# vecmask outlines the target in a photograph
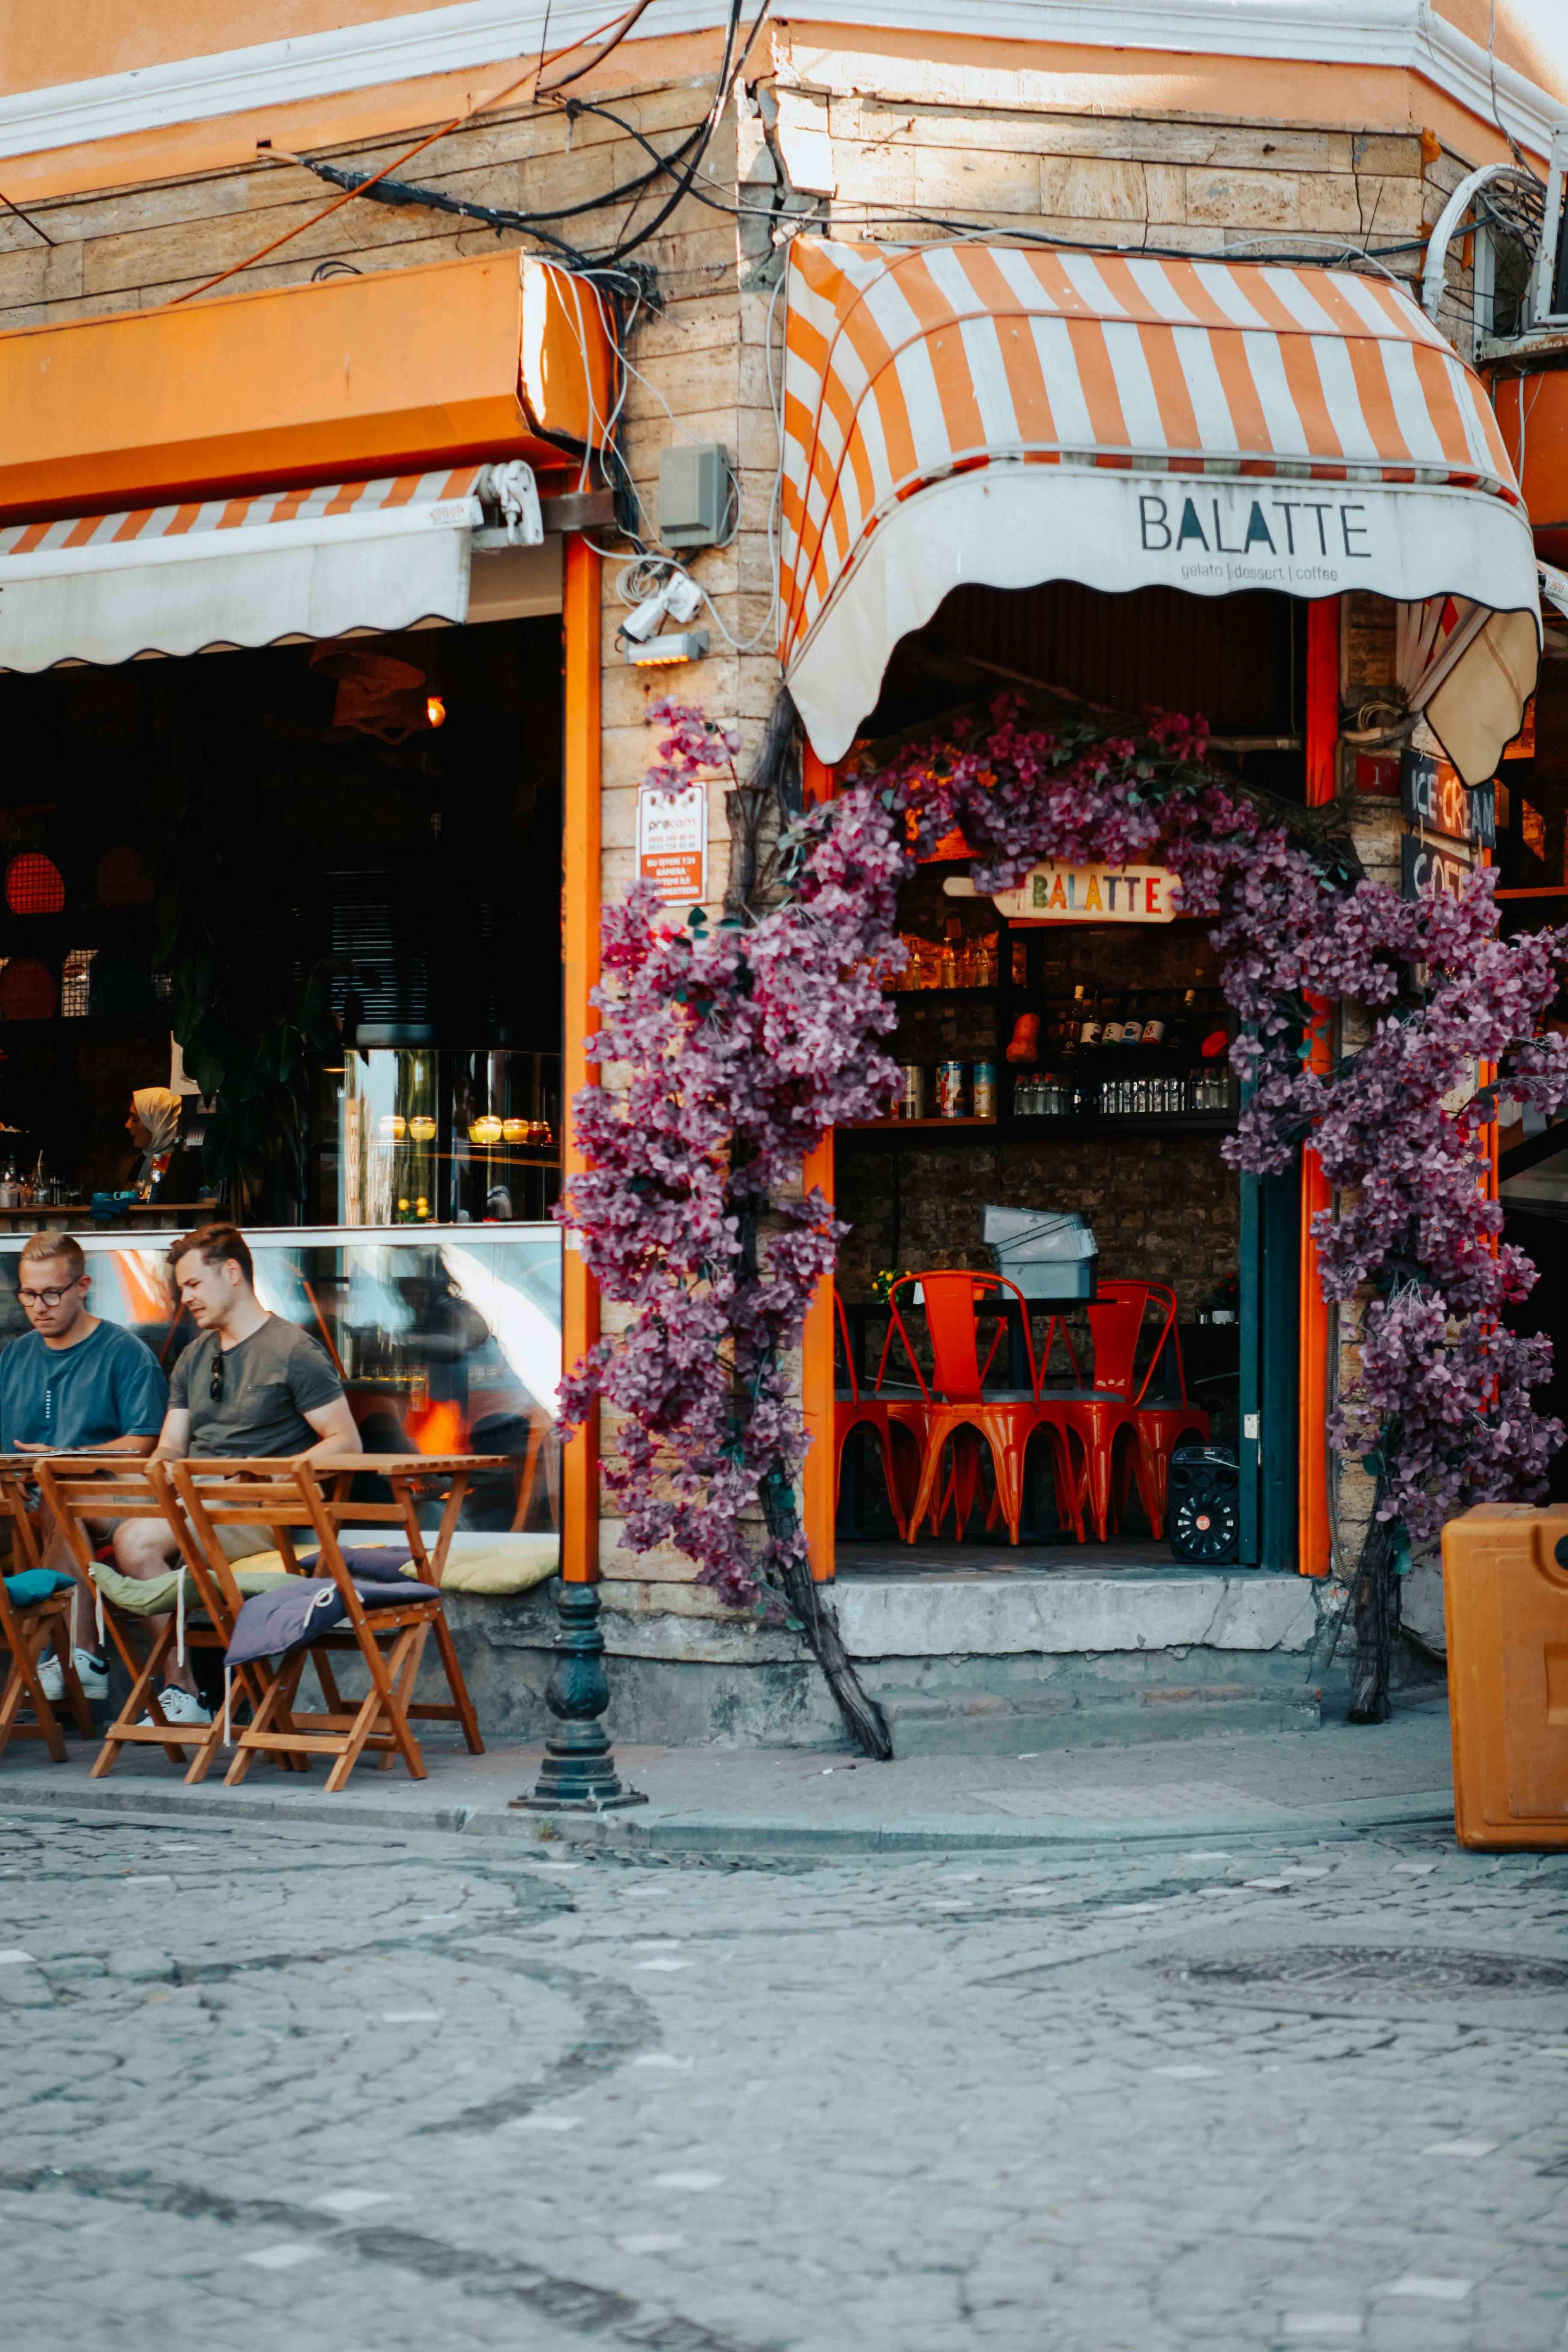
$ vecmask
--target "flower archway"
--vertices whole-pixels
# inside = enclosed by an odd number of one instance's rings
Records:
[[[600,1400],[615,1420],[608,1484],[623,1511],[626,1549],[678,1548],[722,1600],[798,1623],[823,1665],[852,1731],[869,1754],[888,1753],[885,1728],[842,1654],[830,1606],[811,1581],[794,1492],[806,1440],[792,1365],[812,1291],[832,1270],[843,1227],[821,1192],[800,1193],[801,1162],[830,1129],[886,1109],[898,1075],[879,1044],[897,1018],[880,984],[904,959],[894,929],[897,892],[919,858],[956,831],[969,846],[977,890],[1013,887],[1038,862],[1134,864],[1155,847],[1181,881],[1184,911],[1206,918],[1241,1030],[1231,1054],[1245,1089],[1238,1133],[1221,1147],[1233,1168],[1260,1175],[1286,1169],[1310,1137],[1335,1202],[1314,1221],[1324,1299],[1358,1311],[1359,1370],[1329,1431],[1335,1448],[1362,1454],[1376,1483],[1374,1516],[1356,1570],[1358,1622],[1373,1624],[1372,1665],[1353,1703],[1364,1720],[1384,1718],[1397,1573],[1454,1512],[1481,1499],[1535,1496],[1564,1430],[1530,1401],[1550,1369],[1550,1343],[1511,1333],[1501,1317],[1535,1282],[1529,1258],[1499,1240],[1503,1213],[1481,1182],[1480,1136],[1495,1106],[1476,1068],[1506,1064],[1510,1096],[1548,1112],[1568,1093],[1568,1038],[1535,1033],[1554,995],[1568,930],[1499,939],[1490,873],[1477,873],[1463,897],[1407,902],[1364,875],[1332,812],[1295,810],[1207,768],[1204,722],[1164,717],[1138,733],[1037,718],[1006,697],[988,715],[908,747],[784,833],[769,905],[710,927],[699,909],[681,925],[644,887],[604,913],[601,1033],[589,1050],[606,1076],[574,1101],[577,1137],[590,1162],[559,1210],[620,1324],[562,1382],[563,1417],[579,1425]],[[739,737],[695,710],[664,703],[648,715],[669,728],[650,782],[667,792],[734,764]],[[1343,1045],[1324,1072],[1304,1034],[1324,1005],[1339,1008]]]

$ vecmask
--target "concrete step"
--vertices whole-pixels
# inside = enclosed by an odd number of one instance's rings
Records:
[[[1096,1689],[998,1692],[879,1690],[877,1696],[890,1727],[895,1757],[1017,1755],[1023,1750],[1213,1738],[1318,1728],[1321,1723],[1321,1690],[1296,1685],[1271,1691],[1252,1684],[1146,1685],[1112,1696]]]

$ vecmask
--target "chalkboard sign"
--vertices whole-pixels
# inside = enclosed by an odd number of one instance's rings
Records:
[[[1461,895],[1473,869],[1473,861],[1466,855],[1447,850],[1438,844],[1407,835],[1401,841],[1401,896],[1407,901],[1439,894],[1456,898]]]
[[[1453,840],[1491,849],[1495,845],[1495,794],[1492,782],[1468,789],[1450,762],[1406,748],[1401,761],[1401,800],[1405,816],[1419,822],[1426,830]]]

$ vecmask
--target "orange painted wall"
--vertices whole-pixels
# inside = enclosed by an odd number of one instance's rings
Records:
[[[109,5],[107,0],[16,1],[0,15],[0,91],[40,89],[429,12],[442,0],[230,0],[219,10],[207,0],[138,0],[135,6]],[[1559,0],[1500,0],[1495,10],[1496,58],[1568,99]],[[1435,0],[1435,11],[1485,48],[1490,23],[1490,0]],[[1136,73],[1149,70],[1151,53],[1128,49],[1089,53],[1134,59]],[[1035,50],[1043,45],[1009,42],[1009,50]],[[536,26],[519,20],[519,32],[531,33]],[[928,36],[920,37],[929,55],[933,47]]]
[[[1085,45],[1015,42],[958,34],[899,33],[799,20],[780,24],[770,37],[783,69],[800,79],[842,79],[830,61],[850,56],[887,61],[867,86],[898,85],[901,61],[950,71],[949,102],[1006,105],[1023,88],[1027,102],[1060,111],[1277,121],[1371,132],[1429,128],[1469,161],[1509,161],[1502,133],[1412,69],[1228,58]],[[392,136],[462,112],[510,78],[506,62],[293,103],[267,105],[225,117],[7,159],[0,169],[0,189],[17,201],[227,169],[252,160],[259,139],[295,152]],[[114,12],[97,0],[69,0],[60,10],[11,8],[31,21],[0,38],[0,89],[21,89],[123,69],[113,58],[144,42],[138,65],[282,36],[246,29],[267,20],[302,32],[415,13],[396,0],[253,0],[224,15],[221,42],[205,30],[183,47],[156,50],[161,27],[211,21],[193,0],[166,0],[150,10]],[[585,94],[712,70],[720,37],[717,31],[627,41],[582,87]],[[151,15],[140,31],[53,40],[51,24]],[[1520,47],[1519,63],[1568,100],[1568,71]],[[519,64],[529,60],[537,27],[519,19]],[[1499,55],[1511,62],[1500,26]],[[1448,0],[1457,12],[1471,0]]]
[[[218,9],[208,0],[135,0],[135,5],[118,5],[118,0],[15,0],[0,16],[0,88],[8,92],[46,88],[254,46],[398,18],[440,4],[440,0],[228,0]]]
[[[260,140],[286,152],[316,152],[352,142],[397,136],[455,118],[499,90],[532,64],[543,10],[534,22],[520,21],[518,59],[283,104],[272,104],[207,121],[156,129],[0,161],[0,189],[16,201],[171,179],[253,163]],[[632,85],[713,73],[716,66],[720,36],[706,33],[629,42],[576,87],[579,95],[604,96]],[[380,5],[370,13],[380,17],[394,12]]]

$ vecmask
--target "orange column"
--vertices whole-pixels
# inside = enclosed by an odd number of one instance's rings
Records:
[[[835,1463],[834,1422],[834,1290],[831,1276],[818,1286],[808,1308],[803,1333],[801,1370],[803,1418],[810,1442],[802,1474],[804,1526],[813,1578],[831,1581],[834,1572]],[[834,1137],[830,1131],[805,1161],[801,1175],[806,1192],[819,1185],[831,1203],[834,1195]],[[803,761],[803,796],[808,806],[831,798],[833,773],[806,745]]]
[[[818,1285],[808,1307],[803,1332],[801,1370],[803,1416],[810,1444],[802,1472],[804,1530],[807,1536],[812,1576],[819,1581],[831,1580],[834,1571],[835,1472],[834,1372],[834,1287],[831,1276]],[[808,1193],[818,1185],[831,1203],[834,1186],[834,1136],[830,1130],[804,1163],[801,1181]]]
[[[1316,1151],[1303,1148],[1301,1200],[1298,1401],[1298,1570],[1308,1575],[1325,1575],[1331,1567],[1325,1428],[1328,1390],[1328,1311],[1322,1294],[1317,1248],[1311,1231],[1312,1218],[1330,1205],[1330,1193]],[[1305,709],[1306,799],[1309,805],[1324,805],[1337,795],[1340,601],[1334,597],[1309,604]],[[1325,1072],[1330,1066],[1329,1006],[1313,998],[1312,1067]]]
[[[598,1023],[588,994],[599,979],[601,902],[601,558],[580,534],[567,536],[563,607],[564,702],[563,990],[563,1186],[587,1163],[575,1140],[570,1106],[576,1092],[597,1080],[598,1069],[588,1062],[584,1043]],[[587,1424],[564,1445],[562,1456],[562,1575],[567,1581],[593,1582],[599,1576],[599,1427],[597,1407]],[[600,1336],[598,1289],[569,1234],[563,1259],[562,1306],[563,1363],[570,1369]]]

